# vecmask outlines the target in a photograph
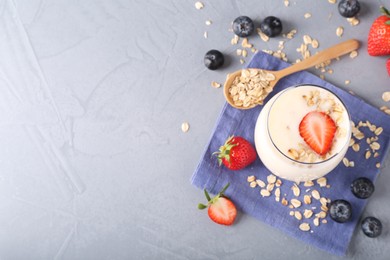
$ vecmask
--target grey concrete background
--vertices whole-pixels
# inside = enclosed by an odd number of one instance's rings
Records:
[[[302,42],[302,36],[308,34],[320,42],[320,50],[346,39],[355,38],[361,41],[358,58],[345,57],[331,64],[334,74],[325,73],[325,79],[342,88],[352,91],[374,106],[390,105],[381,100],[382,92],[390,91],[389,78],[385,68],[386,57],[370,57],[366,52],[368,32],[381,4],[390,7],[389,0],[361,0],[360,24],[354,27],[338,14],[336,5],[324,0],[291,0],[288,8],[281,0],[245,1],[203,0],[204,8],[197,11],[194,0],[146,1],[127,0],[95,1],[1,0],[3,40],[0,47],[3,63],[1,77],[10,79],[11,85],[19,87],[23,109],[19,121],[2,122],[0,188],[0,259],[302,259],[336,259],[340,258],[306,245],[244,214],[239,214],[236,224],[230,228],[212,224],[206,213],[196,210],[197,203],[205,200],[202,191],[191,186],[189,181],[207,142],[225,100],[221,89],[215,89],[210,86],[211,81],[223,82],[227,73],[243,67],[235,53],[238,46],[231,45],[230,23],[239,15],[251,16],[258,26],[262,19],[271,14],[282,19],[285,33],[293,29],[299,30],[294,39],[286,41],[284,51],[291,63],[300,57],[296,50]],[[388,206],[390,175],[388,158],[364,215],[376,215],[383,221],[384,232],[380,238],[369,239],[357,228],[346,259],[388,259],[390,252],[390,210]],[[209,49],[219,49],[227,56],[227,63],[222,70],[210,71],[203,66],[203,56]],[[280,36],[265,43],[255,34],[248,39],[258,49],[277,50],[279,41],[287,39]],[[27,105],[36,102],[48,106],[58,113],[46,114],[48,109],[30,111]],[[189,132],[183,133],[180,126],[184,121],[190,124]],[[340,39],[335,32],[338,26],[344,26],[344,34]],[[304,13],[311,13],[311,18],[305,20]],[[212,20],[210,27],[205,24],[206,20]],[[311,69],[313,73],[320,75],[319,70]],[[345,80],[350,80],[351,84],[345,85]]]

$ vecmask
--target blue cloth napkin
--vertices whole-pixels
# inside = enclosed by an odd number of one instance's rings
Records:
[[[359,220],[367,201],[354,197],[350,190],[350,185],[353,180],[359,177],[366,177],[375,182],[380,172],[377,163],[382,163],[388,151],[390,130],[390,116],[366,103],[361,99],[331,84],[308,72],[299,72],[286,77],[279,81],[274,90],[268,97],[267,102],[276,92],[291,86],[304,83],[312,83],[328,89],[336,93],[349,109],[352,119],[357,125],[359,121],[366,122],[368,119],[371,124],[383,127],[384,130],[377,141],[380,145],[379,156],[365,159],[365,151],[369,147],[365,138],[359,141],[360,151],[356,152],[350,148],[345,156],[355,163],[355,167],[346,167],[342,162],[330,173],[326,176],[329,187],[320,187],[317,183],[312,187],[304,187],[303,183],[299,184],[301,195],[297,198],[303,202],[303,196],[315,189],[319,191],[321,196],[332,200],[339,199],[347,199],[352,205],[353,211],[352,218],[349,222],[341,224],[334,221],[327,215],[325,225],[320,221],[320,225],[316,227],[313,223],[314,216],[308,219],[299,220],[289,214],[293,209],[283,205],[275,200],[275,196],[265,197],[260,196],[260,187],[250,188],[247,177],[253,175],[266,182],[266,178],[270,173],[258,158],[251,166],[238,172],[234,172],[219,166],[216,157],[212,155],[225,141],[231,135],[242,136],[254,144],[254,132],[255,124],[262,106],[258,106],[249,110],[237,110],[226,103],[223,108],[210,139],[198,166],[191,179],[192,184],[202,189],[205,188],[214,194],[221,190],[225,184],[229,182],[230,186],[225,194],[233,200],[239,210],[284,232],[307,243],[337,255],[345,255],[354,230]],[[261,68],[271,70],[280,70],[290,65],[266,53],[258,52],[246,67],[251,68]],[[291,189],[293,182],[282,180],[281,191],[281,199],[284,195],[288,201],[295,197]],[[320,212],[321,203],[313,198],[311,205],[302,204],[298,209],[302,214],[304,209],[311,209],[316,213]],[[298,228],[301,222],[309,222],[312,231],[304,232]],[[367,136],[376,136],[366,127],[359,128]]]

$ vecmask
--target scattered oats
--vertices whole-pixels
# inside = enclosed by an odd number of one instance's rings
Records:
[[[309,209],[305,209],[304,214],[302,214],[306,217],[304,218],[309,218],[313,215],[313,211]]]
[[[293,193],[297,198],[300,194],[300,190],[298,186],[294,183],[294,184],[292,187]]]
[[[350,84],[350,80],[345,80],[345,84],[348,85]]]
[[[243,50],[242,51],[242,55],[243,57],[247,57],[247,50],[245,49]]]
[[[380,155],[379,154],[378,152],[375,152],[373,157],[376,158]]]
[[[206,40],[208,37],[208,32],[206,30],[203,35]]]
[[[212,80],[211,85],[212,87],[216,88],[220,88],[221,86],[221,84],[217,82],[213,81]]]
[[[304,35],[303,38],[304,44],[306,44],[307,45],[312,43],[312,38],[308,35]]]
[[[260,193],[263,197],[267,197],[271,195],[270,191],[269,191],[266,189],[262,189],[261,188]]]
[[[253,175],[249,176],[248,175],[247,180],[248,182],[252,182],[256,180],[256,177]]]
[[[349,56],[351,57],[349,58],[354,58],[358,56],[358,52],[356,51],[352,51]]]
[[[252,48],[253,46],[253,45],[249,43],[247,38],[245,38],[243,39],[241,44],[243,48]]]
[[[279,202],[280,201],[280,197],[279,196],[275,196],[275,201]]]
[[[242,49],[237,49],[236,52],[237,56],[241,56],[242,54]]]
[[[273,183],[269,183],[268,185],[267,183],[266,189],[271,192],[274,188],[275,184]]]
[[[383,93],[382,96],[383,101],[388,102],[390,101],[390,91],[387,91]]]
[[[294,208],[299,208],[301,206],[301,202],[299,200],[295,199],[291,199],[290,202]]]
[[[304,195],[304,203],[308,205],[309,204],[311,204],[311,196],[309,195]]]
[[[284,0],[284,4],[287,8],[289,5],[289,0]]]
[[[319,213],[315,215],[320,218],[325,218],[327,214],[325,213],[327,212],[322,211]]]
[[[239,38],[237,35],[233,35],[235,36],[231,39],[231,45],[235,45],[238,44]]]
[[[305,19],[307,19],[311,17],[312,16],[311,13],[305,13],[304,16]]]
[[[358,152],[360,149],[360,145],[357,143],[356,143],[352,145],[352,149],[356,152]]]
[[[327,222],[327,220],[326,219],[322,219],[321,223],[322,222],[324,224],[328,223]]]
[[[336,0],[328,0],[329,3],[334,4],[338,1]]]
[[[313,39],[311,43],[312,48],[314,48],[315,49],[319,47],[319,42],[315,39]]]
[[[319,226],[319,218],[317,217],[313,219],[313,223],[315,226]]]
[[[292,30],[288,33],[285,35],[284,36],[289,39],[295,38],[294,37],[297,32],[297,31],[298,30],[294,29]]]
[[[199,1],[195,3],[195,8],[199,10],[203,8],[204,6],[205,5],[201,2]]]
[[[255,188],[257,185],[258,184],[254,181],[252,181],[251,183],[250,181],[250,186],[251,188]]]
[[[295,218],[299,220],[303,219],[302,218],[302,214],[298,211],[295,211],[294,214]]]
[[[309,231],[310,229],[310,225],[307,223],[303,223],[299,225],[299,229],[303,231]]]
[[[376,135],[380,135],[383,131],[383,127],[377,127],[379,128],[375,129],[374,134]]]
[[[389,115],[390,115],[390,109],[385,109],[383,112]]]
[[[322,212],[327,212],[328,211],[328,207],[326,205],[322,205],[321,208]]]
[[[330,68],[327,72],[330,74],[333,74],[333,70],[331,69]]]
[[[350,161],[348,167],[354,167],[355,166],[354,161]]]
[[[291,210],[289,213],[290,216],[294,216],[295,212]]]
[[[380,144],[378,142],[374,142],[370,144],[370,147],[373,151],[381,149],[380,148]]]
[[[260,37],[264,42],[268,42],[269,41],[269,37],[260,30],[260,28],[257,28],[257,32]]]
[[[280,197],[281,191],[280,193],[280,188],[276,188],[274,194],[276,197]]]
[[[309,180],[307,181],[305,181],[304,186],[306,187],[310,187],[314,185],[313,181]]]
[[[189,131],[189,123],[185,122],[183,122],[181,126],[182,133],[183,132],[185,133]]]
[[[325,77],[322,73],[319,77],[323,80],[325,79]]]
[[[282,205],[287,206],[288,205],[288,201],[284,198],[282,198],[282,202],[281,200]]]
[[[206,19],[205,24],[209,26],[210,24],[211,26],[212,22],[211,20],[207,20]]]
[[[314,199],[319,200],[321,198],[320,193],[316,190],[312,190],[311,194]]]
[[[347,167],[349,167],[349,161],[345,156],[342,161],[343,161],[343,164]]]
[[[380,168],[381,166],[381,164],[380,163],[376,163],[376,168]]]
[[[336,35],[339,37],[340,37],[344,34],[343,33],[344,30],[342,26],[338,26],[340,27],[337,27],[336,31]]]
[[[280,187],[282,185],[282,181],[279,179],[277,179],[275,183],[277,187]]]
[[[272,174],[271,174],[267,176],[267,182],[271,184],[272,184],[276,182],[276,176]]]
[[[256,181],[257,185],[261,187],[262,188],[264,188],[266,185],[262,180],[258,179]]]
[[[324,177],[320,177],[322,178],[317,179],[317,184],[321,187],[325,187],[327,184],[327,179]]]
[[[355,26],[359,24],[360,23],[359,19],[355,18],[357,17],[353,17],[351,18],[347,18],[347,20],[350,24],[351,26]]]

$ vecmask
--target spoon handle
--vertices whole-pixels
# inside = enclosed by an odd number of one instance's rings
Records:
[[[359,45],[358,41],[354,39],[351,39],[338,44],[337,44],[318,53],[300,62],[279,71],[278,72],[280,78],[302,70],[304,70],[326,61],[332,59],[336,58],[340,56],[348,53],[354,50],[358,49]]]

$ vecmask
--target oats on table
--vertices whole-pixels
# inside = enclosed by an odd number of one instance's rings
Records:
[[[201,2],[199,1],[195,3],[195,8],[199,10],[203,8],[204,8],[204,4]]]
[[[185,133],[189,131],[189,123],[185,122],[183,122],[181,126],[182,133],[183,132]]]

